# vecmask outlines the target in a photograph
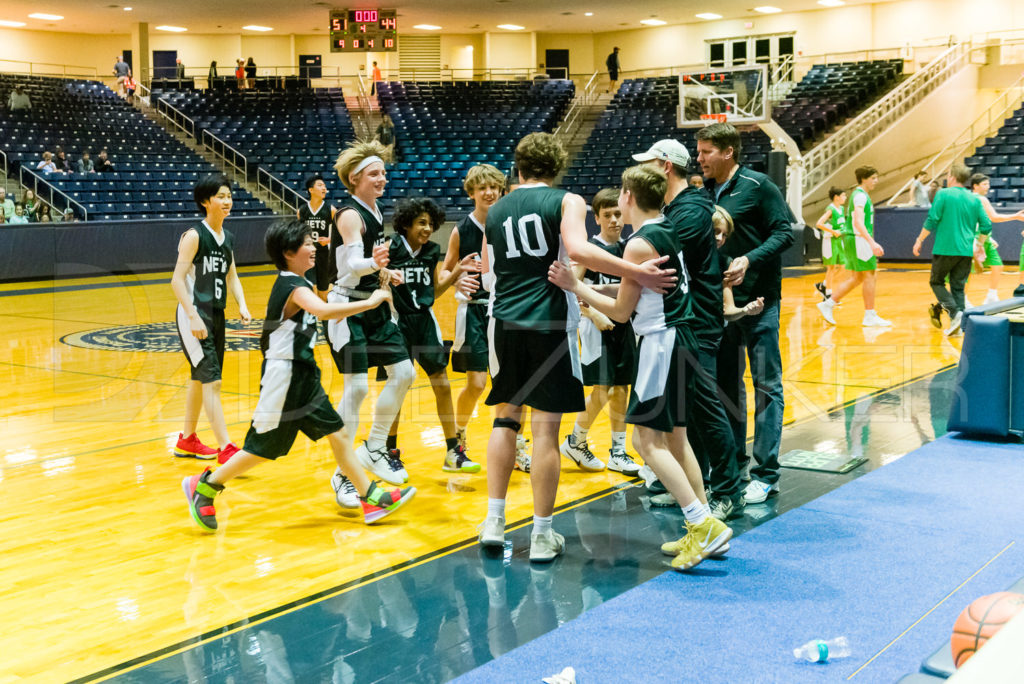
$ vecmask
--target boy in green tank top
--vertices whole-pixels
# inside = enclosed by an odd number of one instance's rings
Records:
[[[220,468],[184,478],[182,486],[193,521],[204,531],[215,531],[217,527],[214,499],[229,481],[270,460],[274,460],[288,453],[299,431],[314,441],[327,437],[338,466],[353,485],[356,495],[350,502],[339,492],[336,498],[340,506],[362,508],[365,523],[373,523],[390,514],[410,500],[417,491],[412,487],[386,490],[367,478],[357,461],[343,423],[323,389],[314,352],[317,339],[317,319],[338,319],[372,309],[391,301],[391,293],[382,289],[375,290],[368,298],[353,302],[328,304],[315,294],[313,285],[302,276],[315,266],[316,245],[308,225],[296,218],[278,220],[268,229],[265,240],[268,254],[280,272],[271,290],[261,340],[264,361],[262,366],[260,395],[243,448]]]
[[[186,395],[184,427],[176,443],[174,454],[180,457],[193,457],[206,460],[217,458],[220,463],[226,462],[239,449],[229,438],[220,398],[221,380],[225,340],[225,310],[227,291],[231,292],[239,307],[239,316],[245,324],[251,321],[233,257],[233,238],[223,225],[232,207],[231,182],[222,174],[210,174],[199,181],[193,192],[196,205],[206,216],[201,224],[186,231],[180,238],[176,265],[171,280],[171,286],[177,300],[176,323],[180,342],[191,366],[191,376]],[[204,410],[219,446],[214,449],[203,444],[196,434],[200,409]]]
[[[698,343],[692,329],[695,316],[679,238],[674,227],[660,212],[668,181],[662,169],[647,165],[631,167],[623,173],[619,204],[624,220],[636,229],[626,244],[624,258],[634,264],[660,258],[681,274],[678,282],[664,293],[655,292],[626,277],[622,280],[615,299],[597,293],[592,287],[576,279],[564,265],[557,261],[549,268],[550,280],[620,323],[632,319],[633,327],[640,339],[637,365],[626,422],[634,424],[633,438],[636,449],[680,505],[686,518],[686,536],[662,546],[663,552],[674,557],[670,565],[679,571],[691,569],[705,559],[725,552],[733,530],[709,513],[701,470],[693,451],[686,446],[687,402],[693,386],[693,377],[685,358],[696,356]]]
[[[625,450],[626,434],[625,419],[630,387],[635,369],[636,343],[631,323],[615,323],[597,309],[589,307],[582,309],[579,333],[582,369],[584,385],[593,388],[586,401],[586,410],[578,414],[572,433],[565,438],[560,446],[561,453],[587,471],[601,471],[606,465],[592,453],[588,444],[588,431],[603,408],[608,404],[612,443],[607,468],[634,477],[641,468]],[[597,193],[592,201],[592,210],[600,231],[590,242],[618,257],[623,257],[625,242],[621,237],[623,225],[622,213],[618,205],[618,189],[603,189]],[[621,279],[578,266],[574,269],[576,277],[588,284],[618,284]]]
[[[846,213],[848,232],[845,238],[844,265],[850,276],[833,290],[832,295],[818,304],[818,308],[825,320],[832,325],[836,324],[833,313],[842,298],[859,286],[861,287],[865,311],[861,326],[870,327],[891,327],[891,322],[880,317],[875,311],[877,258],[884,255],[884,249],[874,238],[873,216],[874,212],[870,193],[878,183],[878,171],[872,166],[861,166],[854,170],[858,186],[851,193]]]
[[[446,446],[446,454],[441,468],[446,472],[477,473],[482,466],[469,459],[456,434],[454,410],[447,372],[448,356],[438,322],[432,310],[435,299],[471,270],[478,268],[476,256],[471,254],[455,264],[452,270],[440,271],[440,246],[429,238],[444,221],[445,214],[439,205],[428,197],[405,198],[398,203],[393,220],[396,236],[391,242],[389,267],[402,273],[402,284],[393,287],[394,305],[409,357],[418,363],[427,375],[432,388]],[[387,440],[387,449],[397,451],[397,435],[400,415],[396,415]]]
[[[989,285],[987,294],[983,304],[999,302],[998,285],[1004,266],[998,251],[998,245],[992,236],[992,230],[990,226],[987,233],[979,222],[975,236],[975,261],[982,272],[987,266],[990,270]],[[1024,221],[1024,209],[1014,214],[1001,214],[995,211],[987,196],[990,189],[990,179],[983,174],[972,174],[969,183],[971,189],[979,198],[984,209],[992,224],[1013,221]]]
[[[624,261],[588,242],[585,223],[586,207],[581,197],[549,186],[565,166],[567,154],[550,133],[530,133],[517,144],[514,157],[521,185],[496,203],[488,213],[483,246],[483,285],[492,293],[489,331],[491,390],[485,403],[496,406],[494,426],[488,445],[488,512],[479,529],[479,541],[486,546],[504,546],[505,498],[515,461],[516,439],[525,406],[533,408],[531,424],[534,443],[530,472],[534,496],[534,527],[531,536],[531,562],[549,562],[562,553],[565,539],[551,528],[560,470],[558,436],[562,413],[581,411],[585,406],[575,331],[579,316],[577,299],[548,281],[548,268],[556,261],[571,258],[586,267],[612,275],[630,277],[661,292],[675,282],[674,272],[661,270],[658,258],[639,264]]]
[[[488,351],[487,338],[489,294],[480,286],[479,275],[467,272],[464,284],[467,288],[464,292],[457,289],[454,294],[457,302],[455,331],[452,350],[452,370],[466,374],[466,384],[456,401],[456,435],[463,449],[468,448],[466,431],[479,399],[486,387],[488,375]],[[505,188],[506,175],[492,165],[481,164],[468,169],[463,185],[464,190],[474,203],[474,210],[462,219],[452,231],[439,278],[444,279],[466,258],[471,257],[479,263],[488,211],[502,196]]]
[[[835,287],[844,267],[844,240],[848,232],[848,225],[844,209],[847,198],[846,192],[840,188],[833,186],[829,191],[830,202],[823,214],[816,224],[816,229],[821,232],[822,246],[822,263],[826,268],[825,282],[814,285],[819,292],[827,300]]]

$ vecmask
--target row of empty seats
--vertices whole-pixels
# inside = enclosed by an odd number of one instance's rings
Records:
[[[0,147],[7,156],[10,176],[17,177],[22,166],[38,175],[30,181],[38,186],[40,198],[61,210],[70,206],[80,219],[111,220],[142,218],[183,218],[197,215],[191,200],[191,190],[200,177],[217,171],[212,165],[144,116],[100,82],[46,77],[0,74],[0,99],[5,100],[15,84],[20,84],[31,100],[31,109],[0,114]],[[115,169],[115,173],[66,174],[37,172],[36,167],[44,151],[54,152],[57,146],[62,146],[73,165],[88,150],[95,163],[100,149],[106,149]],[[269,213],[268,209],[243,188],[236,188],[234,214],[239,215]]]
[[[1003,206],[1014,206],[1024,202],[1024,106],[1020,106],[1004,123],[995,135],[988,138],[965,162],[972,172],[985,174],[990,177],[991,190],[988,197],[995,204]]]

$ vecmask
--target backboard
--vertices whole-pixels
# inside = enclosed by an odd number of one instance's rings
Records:
[[[708,68],[710,69],[683,72],[679,76],[679,87],[680,103],[678,109],[677,124],[680,128],[705,126],[715,122],[724,121],[739,125],[764,122],[770,118],[769,103],[766,90],[768,82],[767,65]]]

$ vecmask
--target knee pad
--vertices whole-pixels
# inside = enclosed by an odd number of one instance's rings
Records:
[[[521,424],[513,419],[507,418],[494,418],[493,425],[494,429],[503,428],[511,429],[514,432],[518,433],[521,428]]]

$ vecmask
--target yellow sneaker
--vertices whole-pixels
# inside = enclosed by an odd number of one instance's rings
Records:
[[[688,533],[681,541],[681,549],[671,563],[672,568],[680,571],[691,569],[723,547],[728,542],[732,535],[732,530],[723,522],[709,515],[701,524],[688,526]]]
[[[677,540],[664,543],[660,547],[663,554],[669,556],[677,556],[683,548],[686,537],[685,535]],[[728,540],[710,553],[708,557],[717,557],[724,556],[730,549],[730,544]],[[689,523],[686,523],[687,531],[690,527]]]

